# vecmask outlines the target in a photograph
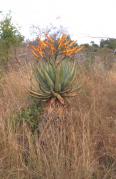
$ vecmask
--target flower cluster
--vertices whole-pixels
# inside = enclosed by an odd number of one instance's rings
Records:
[[[67,35],[63,35],[58,39],[52,37],[47,34],[46,33],[45,40],[41,40],[41,38],[38,39],[38,46],[33,46],[32,44],[31,48],[32,46],[32,52],[35,57],[39,59],[43,58],[52,57],[52,56],[57,54],[57,56],[59,55],[63,55],[65,57],[71,57],[78,53],[83,47],[81,47],[79,48],[76,42],[77,41],[73,41],[69,39]]]

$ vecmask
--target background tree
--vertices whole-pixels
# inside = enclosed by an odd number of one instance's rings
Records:
[[[115,48],[116,50],[116,39],[114,38],[109,38],[105,40],[103,39],[101,40],[100,45],[101,48],[106,47],[114,50]]]
[[[6,15],[4,19],[0,22],[0,61],[2,64],[6,64],[9,61],[10,57],[10,55],[13,48],[15,52],[15,48],[21,44],[23,42],[24,38],[21,34],[18,29],[14,24],[13,26],[11,14],[10,13]]]

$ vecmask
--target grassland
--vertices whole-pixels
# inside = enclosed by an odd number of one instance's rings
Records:
[[[104,65],[109,66],[110,55],[108,56],[107,63],[103,63],[106,58],[106,53],[100,52],[95,63],[89,66],[83,64],[79,64],[79,71],[77,79],[81,85],[81,89],[76,97],[70,99],[69,104],[63,115],[58,116],[56,111],[58,110],[47,113],[45,108],[30,99],[27,90],[30,85],[32,71],[31,62],[22,64],[12,65],[7,72],[4,72],[0,84],[0,179],[65,179],[63,178],[72,179],[115,179],[116,173],[116,66],[114,62],[109,69],[104,69]],[[36,122],[36,126],[32,125]]]

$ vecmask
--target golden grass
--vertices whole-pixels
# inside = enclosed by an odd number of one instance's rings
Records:
[[[44,113],[43,118],[47,120],[43,124],[43,128],[41,134],[33,134],[25,124],[14,132],[9,124],[9,120],[13,113],[28,105],[29,105],[27,91],[25,90],[29,85],[30,81],[28,72],[32,70],[26,70],[24,67],[17,71],[8,72],[5,77],[5,81],[2,88],[3,89],[0,101],[0,179],[65,179],[63,178],[72,179],[114,179],[116,175],[116,112],[115,108],[116,104],[116,75],[115,70],[106,73],[94,71],[86,73],[82,71],[78,78],[82,85],[82,89],[77,97],[70,100],[70,105],[63,116],[59,117],[53,112],[49,114]]]

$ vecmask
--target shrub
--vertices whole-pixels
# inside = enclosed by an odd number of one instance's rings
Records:
[[[40,118],[42,110],[41,106],[36,104],[34,104],[30,106],[25,109],[21,110],[19,113],[15,114],[11,120],[11,124],[14,130],[18,128],[19,127],[20,127],[24,124],[25,124],[30,128],[32,132],[34,132],[38,130],[38,125],[40,121]]]
[[[14,47],[19,46],[22,42],[24,39],[23,37],[17,28],[17,27],[12,24],[12,18],[10,14],[7,14],[5,18],[0,22],[0,63],[6,65],[10,57],[11,52],[11,48]]]

